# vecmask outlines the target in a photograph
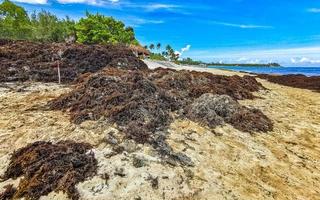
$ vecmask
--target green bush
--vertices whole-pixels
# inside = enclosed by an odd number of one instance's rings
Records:
[[[0,37],[2,38],[23,39],[27,39],[29,38],[32,31],[29,18],[26,11],[21,7],[16,5],[8,0],[4,0],[0,5]]]
[[[61,42],[65,40],[68,36],[76,34],[75,33],[74,28],[75,22],[68,18],[60,20],[54,15],[50,13],[45,11],[42,11],[38,13],[33,13],[31,16],[31,23],[33,28],[32,35],[32,40],[40,41]]]
[[[159,53],[151,53],[150,55],[150,59],[155,60],[165,61],[166,59],[164,56]]]
[[[105,44],[111,43],[113,44],[117,43],[130,44],[138,44],[135,38],[133,29],[130,27],[125,27],[124,23],[116,20],[111,17],[107,17],[99,14],[95,14],[95,15],[87,13],[85,18],[81,18],[79,22],[75,26],[77,40],[79,43],[92,44],[98,43]]]

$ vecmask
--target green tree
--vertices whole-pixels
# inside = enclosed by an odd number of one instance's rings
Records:
[[[167,51],[163,51],[161,54],[163,55],[161,56],[167,57],[168,55]]]
[[[166,56],[172,61],[177,61],[179,59],[179,55],[176,54],[173,48],[169,45],[167,45],[166,48]]]
[[[195,61],[192,59],[188,57],[189,58],[184,58],[180,61],[177,62],[181,64],[194,65],[196,65],[205,64],[200,61]]]
[[[158,43],[157,46],[158,51],[161,47],[161,43]]]
[[[155,46],[154,44],[150,44],[149,47],[150,50],[152,50],[156,47]]]
[[[47,11],[35,12],[31,14],[30,19],[24,8],[16,5],[8,0],[4,0],[0,5],[0,38],[32,40],[36,41],[61,42],[66,40],[70,41],[74,38],[81,43],[93,44],[98,43],[106,44],[107,43],[116,43],[133,44],[137,45],[139,44],[135,37],[134,31],[132,27],[127,27],[120,21],[115,20],[111,17],[107,17],[96,13],[95,15],[87,13],[85,17],[80,19],[79,23],[76,23],[68,17],[60,19],[55,15]]]
[[[85,18],[81,18],[75,26],[76,35],[77,37],[77,41],[81,43],[92,44],[99,43],[106,44],[110,43],[114,44],[116,43],[131,44],[139,44],[135,38],[134,32],[133,28],[129,27],[125,27],[124,23],[116,20],[111,17],[107,17],[99,14],[93,14],[87,13]]]
[[[168,53],[172,51],[173,50],[171,46],[169,45],[167,45],[166,48],[166,50]]]
[[[64,19],[60,20],[54,15],[46,11],[42,11],[38,13],[34,12],[32,13],[30,19],[24,8],[20,7],[8,0],[4,0],[0,5],[0,38],[15,39],[31,40],[38,41],[44,41],[59,42],[63,41],[68,36],[74,34],[74,22],[69,18]]]
[[[0,37],[2,38],[23,39],[28,39],[30,36],[31,30],[30,21],[26,11],[25,11],[23,7],[18,6],[10,1],[8,0],[4,0],[0,5]]]
[[[31,16],[31,23],[33,28],[33,32],[32,39],[35,40],[40,41],[61,42],[65,40],[68,36],[76,34],[74,32],[74,21],[73,21],[68,17],[65,18],[67,19],[60,20],[54,15],[49,12],[45,11],[42,11],[38,13],[39,14],[33,13]]]

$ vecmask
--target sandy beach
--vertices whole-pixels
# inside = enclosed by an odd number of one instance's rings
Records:
[[[266,89],[255,93],[258,98],[240,101],[241,104],[249,107],[258,108],[270,118],[274,124],[273,131],[266,133],[248,133],[242,132],[228,125],[218,127],[213,130],[199,125],[188,120],[176,120],[170,125],[168,143],[178,152],[183,151],[194,161],[195,166],[191,168],[177,166],[163,165],[150,146],[131,143],[130,141],[125,144],[126,151],[122,154],[110,156],[111,146],[105,142],[105,135],[109,132],[117,133],[116,129],[112,126],[107,127],[103,121],[87,121],[78,126],[69,121],[69,115],[60,111],[43,110],[44,105],[49,101],[71,90],[70,86],[47,83],[30,82],[22,84],[1,84],[0,91],[0,175],[3,174],[9,162],[10,154],[15,150],[33,142],[41,140],[50,141],[56,141],[69,139],[91,143],[94,147],[95,156],[98,161],[98,173],[95,177],[77,185],[82,199],[206,199],[319,199],[320,195],[320,94],[309,90],[293,88],[271,83],[264,80],[258,79]],[[185,66],[172,66],[177,70],[181,69],[203,71],[221,75],[245,75],[241,73],[220,70]],[[52,192],[47,196],[40,199],[66,199],[65,194]],[[147,164],[139,168],[134,167],[132,163],[137,156]],[[169,67],[152,61],[145,61],[149,68]],[[19,180],[10,180],[0,182],[0,188],[10,183],[17,185]],[[158,178],[158,188],[154,188],[149,178]],[[124,177],[114,175],[114,171],[123,169]],[[102,177],[107,173],[111,175],[110,179],[107,183]]]
[[[217,69],[204,67],[185,65],[181,66],[171,62],[165,61],[160,61],[144,60],[144,61],[148,66],[150,69],[161,68],[169,68],[177,70],[186,70],[204,72],[209,72],[218,75],[225,75],[229,76],[236,75],[242,76],[245,75],[249,75],[248,73],[234,72],[235,71],[223,70]]]

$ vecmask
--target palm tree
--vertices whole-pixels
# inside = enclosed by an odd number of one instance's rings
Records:
[[[172,50],[172,47],[169,45],[166,46],[166,51],[169,52]]]
[[[149,49],[152,50],[156,47],[155,46],[154,44],[150,44]]]
[[[157,46],[158,51],[161,47],[161,43],[158,43]]]
[[[169,45],[167,45],[166,48],[167,55],[170,59],[171,60],[176,60],[177,58],[175,57],[177,57],[173,48]]]

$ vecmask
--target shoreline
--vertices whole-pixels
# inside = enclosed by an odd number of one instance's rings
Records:
[[[268,80],[268,81],[282,85],[289,86],[296,88],[307,89],[315,91],[320,93],[320,76],[311,76],[299,75],[291,74],[293,75],[269,74],[261,74],[230,70],[226,69],[214,68],[205,68],[196,66],[180,65],[175,64],[167,61],[165,62],[160,62],[149,60],[144,60],[150,69],[154,69],[159,67],[166,68],[170,68],[178,70],[191,70],[204,72],[208,72],[220,75],[226,75],[230,76],[235,75],[243,76],[245,75],[254,76],[258,78]]]
[[[219,75],[224,75],[228,76],[237,75],[242,76],[247,75],[251,75],[247,73],[242,73],[234,71],[228,70],[219,69],[203,67],[186,65],[178,65],[168,61],[159,61],[147,60],[143,60],[145,63],[149,68],[149,69],[164,68],[169,68],[177,70],[186,70],[193,71],[206,72],[210,72]]]
[[[226,70],[230,70],[235,71],[242,72],[259,75],[259,74],[278,75],[280,76],[285,75],[303,75],[309,77],[316,77],[320,76],[320,67],[252,67],[234,66],[230,66],[214,67],[214,66],[210,68],[212,68]],[[311,72],[304,70],[311,70],[309,69],[315,70],[315,72],[311,71]],[[265,69],[261,71],[258,70],[261,69]],[[276,70],[274,72],[274,69],[278,69]],[[292,70],[290,71],[285,71],[287,70]],[[229,68],[231,69],[226,69]],[[251,67],[251,71],[250,69]],[[300,68],[300,72],[299,70]]]

